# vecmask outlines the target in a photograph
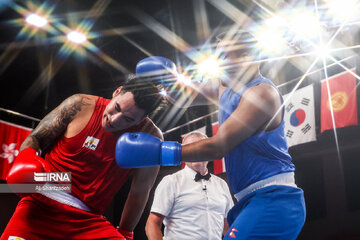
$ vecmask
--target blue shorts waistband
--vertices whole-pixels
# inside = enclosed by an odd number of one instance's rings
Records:
[[[297,187],[295,183],[294,172],[288,172],[286,173],[278,174],[265,179],[261,180],[250,185],[244,189],[234,195],[237,200],[238,201],[239,201],[244,197],[250,193],[262,188],[269,186],[276,185],[282,185],[286,186]]]

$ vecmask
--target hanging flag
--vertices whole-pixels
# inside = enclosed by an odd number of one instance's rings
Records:
[[[326,130],[335,128],[339,128],[358,124],[357,112],[356,79],[351,73],[347,71],[331,77],[326,80],[321,81],[321,132]],[[329,99],[329,94],[330,92],[331,104],[330,106]],[[332,113],[333,113],[334,118],[332,118]],[[331,111],[331,105],[332,107],[332,112]],[[356,70],[351,70],[354,72]]]
[[[295,145],[313,141],[316,141],[315,121],[314,100],[314,95],[313,86],[312,84],[297,90],[290,96],[289,94],[284,95],[284,100],[286,100],[285,109],[284,119],[285,123],[285,133],[289,147]],[[290,97],[290,99],[286,98]]]
[[[214,174],[219,174],[225,172],[226,172],[224,158],[221,159],[213,161],[214,170]],[[212,135],[215,136],[219,128],[219,123],[217,122],[212,124]]]
[[[206,126],[202,127],[198,129],[191,131],[192,132],[196,131],[199,132],[203,133],[203,134],[207,135],[206,132]],[[185,166],[185,162],[181,162],[181,168],[183,169]],[[184,137],[185,136],[190,133],[188,133],[181,135],[182,142]]]
[[[24,127],[14,124],[3,121],[0,120],[0,142],[1,146],[0,155],[0,179],[5,180],[8,172],[11,167],[14,160],[17,155],[18,155],[20,146],[27,136],[31,133],[32,129]]]

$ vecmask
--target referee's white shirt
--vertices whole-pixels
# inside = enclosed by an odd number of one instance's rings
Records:
[[[185,165],[185,168],[171,175],[165,176],[156,188],[154,199],[151,211],[165,216],[164,221],[165,228],[164,233],[164,239],[169,240],[210,240],[221,239],[223,230],[224,222],[228,212],[233,207],[233,201],[227,183],[222,179],[212,174],[211,178],[208,181],[204,180],[194,181],[196,172]]]

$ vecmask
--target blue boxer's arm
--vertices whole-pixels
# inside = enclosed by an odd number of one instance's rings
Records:
[[[277,112],[277,110],[281,108],[281,100],[278,91],[270,85],[266,84],[260,84],[247,89],[244,93],[237,107],[231,115],[222,124],[217,132],[217,134],[209,138],[196,142],[182,146],[182,161],[186,162],[205,161],[211,161],[216,159],[220,159],[225,156],[239,144],[255,134],[261,130],[272,130],[279,126],[281,122],[281,111]]]
[[[182,146],[178,143],[168,142],[154,141],[143,135],[139,136],[138,140],[130,144],[126,141],[126,146],[121,146],[130,150],[136,154],[119,159],[119,166],[123,165],[129,167],[136,167],[160,165],[175,165],[180,164],[180,161],[188,162],[205,161],[210,161],[224,157],[229,152],[237,145],[260,130],[274,129],[281,123],[281,113],[267,126],[266,124],[275,114],[281,106],[281,102],[278,92],[272,86],[265,84],[260,84],[249,89],[245,92],[239,104],[235,110],[227,120],[222,125],[215,136]]]

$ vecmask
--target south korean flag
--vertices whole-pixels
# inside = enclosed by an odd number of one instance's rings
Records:
[[[313,141],[316,141],[315,122],[314,101],[314,97],[313,84],[297,90],[290,96],[290,94],[283,95],[283,97],[286,102],[285,107],[285,113],[284,117],[285,123],[285,133],[289,147],[295,145]],[[290,97],[290,100],[286,98]]]

